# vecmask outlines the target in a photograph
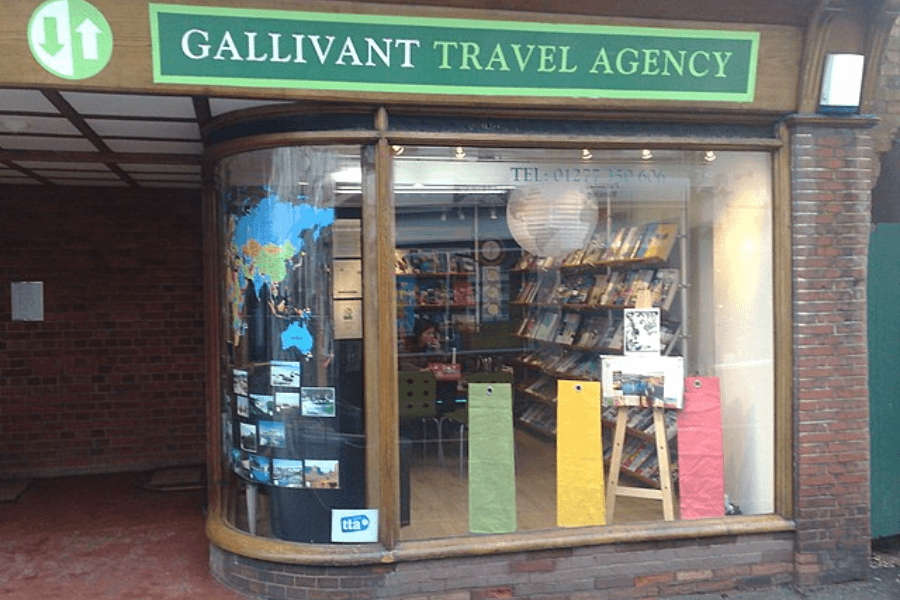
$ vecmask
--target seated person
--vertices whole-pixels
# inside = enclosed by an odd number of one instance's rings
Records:
[[[437,324],[425,318],[418,318],[415,322],[413,331],[414,335],[405,349],[404,355],[399,358],[399,371],[406,371],[421,370],[427,368],[427,363],[437,361],[443,358],[440,354],[441,347],[437,332]]]

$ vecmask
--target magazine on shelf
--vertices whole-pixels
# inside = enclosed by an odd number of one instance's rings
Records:
[[[651,284],[653,280],[655,273],[654,269],[639,269],[635,274],[631,281],[629,290],[626,292],[627,298],[624,304],[626,306],[635,306],[638,296],[641,292],[650,290]]]
[[[597,274],[593,285],[590,291],[587,299],[585,303],[591,306],[596,306],[601,304],[601,300],[609,284],[609,274]]]
[[[653,224],[647,224],[649,225],[638,226],[630,247],[623,252],[623,258],[628,259],[637,259],[641,257],[641,252],[646,249],[644,246],[644,242],[652,233]]]
[[[617,231],[611,243],[608,245],[603,253],[601,261],[604,262],[615,260],[622,247],[624,240],[628,232],[628,228],[623,227]]]
[[[625,260],[631,258],[631,254],[636,243],[639,239],[642,229],[640,226],[632,226],[627,229],[627,233],[623,241],[614,258],[616,260]]]
[[[596,233],[588,243],[582,258],[581,264],[589,265],[593,265],[600,262],[606,249],[605,238],[605,233]]]
[[[602,349],[611,349],[613,341],[616,336],[617,331],[621,328],[623,322],[620,314],[615,314],[610,317],[605,330],[600,338],[598,346],[595,348]]]
[[[556,332],[556,325],[559,315],[555,310],[544,310],[539,318],[538,324],[534,332],[534,337],[539,340],[550,341],[551,337]]]
[[[625,276],[621,284],[616,291],[615,296],[611,300],[611,304],[616,307],[622,307],[626,306],[630,296],[633,284],[637,276],[637,271],[628,271]]]
[[[622,271],[615,271],[610,274],[606,288],[598,304],[602,306],[611,306],[613,300],[624,280],[626,275],[626,273]]]
[[[678,234],[678,225],[674,223],[658,223],[644,253],[643,258],[650,259],[657,259],[663,261],[667,261],[676,241]]]
[[[591,316],[588,320],[582,327],[576,343],[577,346],[588,349],[595,348],[599,341],[599,337],[603,334],[609,319],[608,315],[604,313]]]
[[[587,304],[589,296],[593,288],[595,281],[595,277],[590,274],[582,274],[573,278],[570,285],[570,291],[568,297],[565,302],[568,304]]]
[[[531,309],[523,320],[517,332],[517,335],[525,337],[531,337],[536,326],[539,311],[536,309]]]
[[[652,305],[659,308],[665,312],[670,310],[680,285],[680,273],[678,269],[670,268],[659,268],[656,272],[650,286]]]
[[[641,240],[632,257],[636,259],[641,259],[646,258],[647,252],[657,231],[659,224],[657,223],[650,223],[645,228]]]
[[[573,312],[567,312],[563,317],[558,328],[558,332],[555,338],[554,342],[571,345],[574,344],[575,339],[581,320],[581,314]]]
[[[643,467],[648,460],[653,456],[655,460],[655,445],[651,443],[645,443],[639,452],[634,457],[629,465],[629,469],[633,471],[637,471]]]

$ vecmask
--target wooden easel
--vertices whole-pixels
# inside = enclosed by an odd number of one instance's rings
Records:
[[[622,406],[618,408],[609,473],[609,480],[607,488],[606,513],[608,523],[613,520],[616,498],[620,496],[661,500],[664,519],[668,521],[674,520],[674,497],[671,480],[670,461],[665,424],[665,409],[661,407],[652,407],[655,438],[655,449],[659,468],[660,490],[619,485],[623,449],[628,417],[628,407]],[[648,292],[639,294],[636,304],[636,308],[648,308],[653,306]]]
[[[665,426],[664,409],[660,407],[652,407],[655,435],[656,453],[659,466],[660,490],[619,485],[623,446],[628,416],[628,407],[619,407],[618,409],[611,461],[609,469],[609,481],[607,489],[606,514],[609,522],[613,519],[616,497],[621,496],[662,500],[663,514],[665,520],[674,520],[674,499],[671,482],[669,455]]]

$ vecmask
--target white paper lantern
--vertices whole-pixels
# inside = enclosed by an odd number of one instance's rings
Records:
[[[536,256],[561,258],[586,245],[598,222],[598,200],[580,189],[531,186],[512,190],[507,207],[507,223],[512,236],[521,247]]]

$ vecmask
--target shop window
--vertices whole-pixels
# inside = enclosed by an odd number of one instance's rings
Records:
[[[663,489],[652,405],[658,404],[665,424],[674,519],[773,512],[773,345],[770,157],[766,153],[639,150],[520,150],[496,148],[396,147],[394,161],[399,429],[401,456],[401,538],[407,540],[664,519],[662,500],[617,495],[613,513],[606,503],[620,404],[637,405],[624,409],[618,485],[623,488]],[[685,377],[717,378],[713,416],[689,414],[694,389],[685,391]]]
[[[393,372],[363,373],[363,270],[389,267],[364,263],[362,182],[375,182],[374,153],[350,146],[287,147],[252,151],[221,158],[217,170],[223,265],[222,431],[231,524],[256,535],[300,542],[375,541],[375,537],[335,537],[334,511],[354,511],[354,528],[379,518],[366,493],[366,461],[399,447],[399,473],[382,472],[380,484],[399,486],[400,540],[746,514],[774,512],[774,406],[771,159],[768,153],[723,151],[397,147],[392,154],[393,194],[373,202],[394,208],[395,227],[376,234],[395,245],[397,399],[365,398],[366,377],[384,377]],[[398,440],[380,440],[377,452],[366,453],[365,408],[396,400]],[[698,383],[712,412],[692,413],[697,390],[685,382]]]
[[[232,481],[235,524],[255,534],[302,542],[331,542],[331,510],[365,507],[365,441],[363,388],[360,188],[361,152],[359,147],[290,147],[244,153],[221,160],[217,170],[224,255],[224,309],[225,354],[223,364],[223,458]]]

